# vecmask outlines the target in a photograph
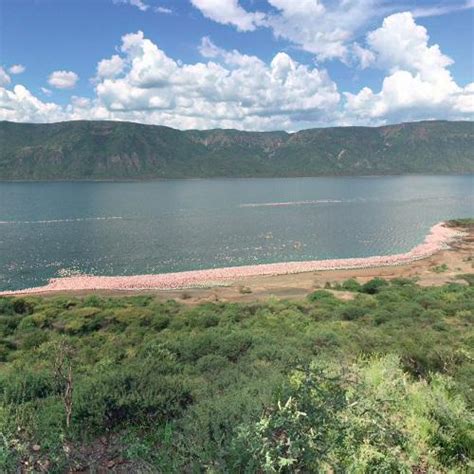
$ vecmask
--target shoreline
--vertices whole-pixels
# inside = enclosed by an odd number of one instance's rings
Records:
[[[130,183],[176,181],[222,180],[250,180],[266,179],[270,180],[275,179],[303,179],[326,178],[380,178],[422,176],[431,176],[435,177],[444,176],[474,176],[474,172],[448,172],[444,171],[439,173],[431,172],[410,172],[370,174],[325,174],[281,176],[277,175],[247,176],[224,176],[190,177],[150,177],[122,178],[50,178],[25,179],[0,178],[0,184],[5,183],[102,183]]]
[[[271,277],[323,271],[352,270],[406,265],[429,257],[442,250],[449,249],[451,244],[467,234],[441,222],[432,227],[422,243],[405,253],[370,257],[303,261],[241,266],[158,274],[123,276],[104,276],[82,275],[51,279],[48,284],[44,286],[12,291],[0,291],[0,296],[32,294],[42,294],[56,292],[113,291],[137,292],[141,291],[194,289],[214,287],[225,284],[230,284],[254,277]]]

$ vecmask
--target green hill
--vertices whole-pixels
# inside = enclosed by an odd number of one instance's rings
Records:
[[[155,178],[232,177],[263,177],[429,173],[474,173],[474,122],[431,121],[376,127],[341,127],[303,130],[295,133],[277,132],[248,132],[233,130],[182,131],[166,127],[123,122],[91,121],[75,121],[50,124],[35,124],[0,122],[0,179],[132,179]]]

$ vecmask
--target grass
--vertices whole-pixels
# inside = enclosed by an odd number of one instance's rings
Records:
[[[111,298],[90,297],[0,298],[0,472],[15,472],[21,470],[59,472],[119,467],[127,472],[329,472],[468,472],[472,467],[473,447],[474,357],[473,353],[474,287],[462,283],[424,289],[408,279],[387,281],[377,279],[360,286],[349,280],[340,289],[356,293],[352,301],[339,300],[329,291],[317,290],[305,300],[242,304],[208,303],[193,308],[171,301],[163,303],[150,296]],[[472,283],[474,275],[463,275],[465,282]]]

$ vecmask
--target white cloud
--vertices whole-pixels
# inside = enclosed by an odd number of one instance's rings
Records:
[[[55,71],[51,73],[48,79],[48,84],[56,88],[61,89],[69,89],[74,88],[79,78],[77,74],[71,71],[59,70],[61,71]]]
[[[350,51],[348,46],[354,37],[369,20],[380,13],[377,9],[377,0],[345,0],[341,2],[331,2],[326,4],[319,0],[303,0],[299,1],[287,0],[268,0],[271,5],[277,9],[277,13],[269,16],[267,22],[277,37],[286,39],[303,49],[316,55],[319,60],[338,58],[347,62]]]
[[[357,33],[371,20],[382,15],[388,7],[382,5],[381,0],[358,0],[328,1],[324,2],[320,0],[266,0],[273,10],[269,13],[247,11],[235,0],[190,0],[206,17],[219,23],[233,25],[242,31],[251,31],[259,27],[266,27],[271,28],[275,36],[289,41],[298,47],[316,55],[319,60],[339,58],[344,61],[348,61],[351,53],[350,45]]]
[[[97,77],[102,78],[110,78],[114,77],[118,75],[122,72],[125,65],[123,59],[118,55],[114,55],[109,59],[105,59],[100,61],[97,66]]]
[[[45,102],[33,97],[23,86],[18,86],[12,91],[4,90],[5,100],[0,106],[0,117],[8,120],[29,121],[47,121],[71,119],[93,119],[128,120],[146,123],[157,123],[179,128],[209,128],[218,127],[254,130],[306,128],[311,125],[326,124],[334,118],[340,99],[336,86],[324,70],[300,64],[285,53],[277,53],[269,64],[254,56],[245,55],[235,50],[227,51],[213,44],[209,38],[203,39],[201,50],[206,60],[193,64],[186,64],[171,58],[141,32],[124,35],[118,55],[120,61],[114,59],[99,62],[97,75],[95,79],[95,98],[73,96],[70,103],[65,107]]]
[[[461,118],[472,112],[473,91],[471,86],[463,88],[456,84],[448,68],[453,62],[450,58],[443,54],[437,44],[429,46],[429,38],[426,28],[416,24],[411,12],[393,14],[385,19],[381,27],[367,34],[367,44],[375,57],[374,61],[379,67],[387,70],[389,74],[383,81],[381,90],[377,93],[366,87],[357,94],[346,93],[346,111],[361,120],[381,119],[390,121],[427,118]]]
[[[141,11],[145,11],[149,9],[149,5],[148,5],[141,0],[114,0],[112,1],[116,4],[127,4],[136,7]]]
[[[152,7],[143,0],[113,0],[113,4],[123,4],[133,6],[137,8],[143,12],[147,11]],[[152,8],[153,12],[164,14],[173,14],[173,9],[161,6],[157,6]]]
[[[404,12],[388,16],[378,28],[368,34],[365,41],[350,44],[348,48],[362,68],[370,66],[384,70],[386,75],[379,90],[364,87],[357,93],[340,93],[335,83],[324,69],[300,63],[285,52],[278,52],[269,63],[236,50],[226,50],[213,43],[209,37],[203,37],[198,49],[203,59],[196,63],[186,63],[173,59],[140,31],[124,35],[115,55],[98,62],[94,82],[95,94],[92,98],[73,96],[67,106],[61,106],[35,98],[24,86],[15,86],[12,91],[0,87],[0,119],[23,121],[50,121],[72,119],[128,120],[137,122],[159,124],[183,129],[196,128],[234,128],[250,130],[294,130],[318,126],[377,124],[434,118],[457,119],[474,119],[474,82],[462,88],[454,80],[449,70],[452,60],[442,52],[438,45],[432,44],[425,28],[416,24],[412,14]],[[77,81],[77,74],[65,71],[57,71],[50,76],[56,79],[55,87],[69,87]],[[4,73],[4,86],[8,85],[10,77],[0,68],[0,81]],[[42,88],[44,95],[50,95],[50,89]],[[294,7],[292,11],[295,15],[298,9]]]
[[[41,87],[41,90],[43,94],[47,96],[51,96],[52,95],[52,91],[50,89],[43,87]]]
[[[71,105],[74,107],[82,109],[87,109],[91,107],[92,103],[91,99],[89,98],[76,96],[72,96],[71,101]]]
[[[16,65],[12,65],[8,70],[9,73],[12,74],[19,74],[23,73],[26,69],[25,66],[24,66],[20,64],[14,64]]]
[[[11,78],[10,77],[4,69],[4,68],[0,66],[0,86],[4,86],[9,84],[11,82]]]
[[[474,8],[474,0],[468,0],[463,3],[459,3],[449,2],[449,4],[441,5],[443,4],[432,6],[415,8],[411,11],[412,15],[416,18],[420,17],[424,17],[439,16],[449,14],[454,12],[463,11]]]
[[[367,35],[367,42],[370,48],[376,55],[379,66],[394,72],[398,70],[404,70],[421,74],[424,79],[428,79],[437,75],[446,73],[446,67],[453,63],[452,59],[442,54],[438,45],[428,46],[429,38],[427,31],[423,26],[417,25],[411,13],[405,12],[395,14],[385,18],[381,27]]]
[[[172,14],[173,12],[173,10],[169,8],[160,6],[156,7],[154,9],[155,12],[165,14]]]
[[[244,55],[236,51],[227,51],[217,47],[207,38],[203,39],[200,52],[215,60],[194,64],[181,64],[170,58],[152,42],[144,37],[142,32],[124,35],[121,49],[127,69],[122,75],[113,79],[107,78],[96,85],[97,103],[112,115],[149,122],[153,121],[183,128],[231,127],[252,129],[285,128],[297,127],[299,123],[325,121],[330,120],[331,110],[337,108],[340,97],[336,86],[326,72],[297,63],[287,53],[278,53],[268,65],[255,56]]]
[[[263,20],[265,16],[262,12],[248,12],[239,5],[238,0],[191,0],[191,3],[206,17],[216,22],[223,24],[229,24],[234,26],[241,31],[253,31]]]
[[[361,69],[365,69],[370,66],[375,62],[375,54],[369,49],[362,47],[358,43],[354,43],[352,47],[353,54],[354,54]]]
[[[199,51],[202,56],[206,58],[214,58],[222,54],[222,49],[217,47],[210,39],[207,35],[206,37],[201,38],[201,42],[198,48]]]
[[[0,87],[0,120],[7,120],[23,122],[48,122],[67,119],[61,108],[58,104],[44,102],[32,95],[28,89],[21,85],[17,85],[11,90]]]
[[[369,26],[386,15],[409,9],[406,4],[411,2],[389,2],[385,0],[266,0],[271,9],[267,14],[260,11],[250,12],[244,9],[237,0],[189,0],[208,18],[219,23],[232,25],[241,31],[252,31],[259,27],[269,27],[275,36],[288,41],[293,45],[315,55],[319,61],[338,59],[347,64],[351,63],[354,59],[359,60],[362,68],[367,67],[371,62],[370,55],[355,42],[356,38]],[[474,8],[474,0],[467,0],[463,3],[446,2],[435,6],[413,8],[412,13],[415,17],[442,15],[458,11]],[[264,2],[254,2],[261,7]]]

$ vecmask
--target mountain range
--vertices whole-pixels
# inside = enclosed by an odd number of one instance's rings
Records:
[[[17,123],[2,121],[0,125],[0,180],[50,180],[188,178],[221,177],[275,177],[409,174],[474,173],[474,121],[427,121],[375,127],[339,127],[310,129],[291,133],[282,131],[268,132],[252,132],[222,129],[182,131],[168,127],[124,122],[100,121],[75,121],[46,124]]]

